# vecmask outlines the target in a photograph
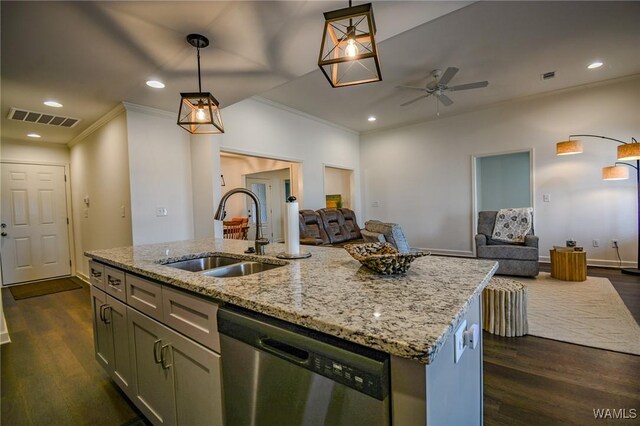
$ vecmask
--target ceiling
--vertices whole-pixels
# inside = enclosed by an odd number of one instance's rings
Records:
[[[448,94],[455,104],[440,108],[441,117],[517,98],[640,73],[640,28],[637,24],[640,2],[480,2],[374,1],[383,82],[333,90],[316,65],[325,11],[346,7],[346,1],[110,2],[1,2],[1,103],[3,139],[27,140],[27,132],[38,132],[46,142],[67,143],[123,100],[177,113],[180,92],[197,90],[195,49],[186,43],[185,34],[196,32],[206,35],[212,44],[201,51],[203,90],[211,91],[224,107],[256,95],[360,132],[364,132],[434,118],[437,102],[431,97],[402,108],[398,105],[420,94],[396,89],[397,84],[424,85],[429,71],[454,65],[461,70],[450,83],[454,85],[488,79],[488,88]],[[7,120],[10,107],[64,115],[83,120],[71,129]],[[156,91],[144,85],[147,79],[160,79],[167,87]],[[43,105],[45,99],[55,99],[65,105],[57,110]],[[598,58],[606,64],[597,70],[586,70],[586,65]],[[556,70],[556,78],[542,82],[539,74]],[[367,122],[369,114],[378,117],[374,123]]]
[[[196,52],[185,40],[187,33],[200,33],[210,38],[211,46],[201,50],[203,90],[212,92],[224,107],[291,81],[316,69],[325,11],[347,7],[347,1],[302,1],[124,2],[5,2],[1,4],[1,37],[2,139],[27,140],[26,134],[33,131],[42,135],[42,140],[55,143],[67,143],[123,100],[177,113],[181,91],[197,91]],[[405,2],[381,1],[374,4],[380,40],[387,39],[466,5],[471,2]],[[78,118],[83,121],[71,129],[7,120],[11,107]],[[167,85],[164,90],[151,89],[144,84],[148,79],[159,79]],[[46,99],[54,99],[65,105],[56,110],[41,104]]]

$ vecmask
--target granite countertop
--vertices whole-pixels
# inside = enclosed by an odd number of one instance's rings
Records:
[[[496,261],[430,256],[416,259],[407,274],[399,276],[386,276],[378,275],[363,267],[342,248],[302,246],[303,251],[311,251],[312,257],[300,260],[279,260],[274,255],[285,250],[283,244],[266,245],[266,256],[244,255],[244,250],[254,243],[240,240],[206,239],[195,241],[187,241],[90,251],[84,254],[98,261],[193,292],[335,336],[401,357],[412,359],[427,364],[434,360],[447,335],[465,313],[474,296],[478,295],[486,285],[497,268]],[[214,278],[165,266],[161,263],[199,257],[217,253],[232,254],[286,266],[238,278]]]

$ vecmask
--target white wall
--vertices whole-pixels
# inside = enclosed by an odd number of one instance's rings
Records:
[[[122,112],[77,143],[70,149],[71,169],[71,184],[76,264],[76,273],[88,277],[88,262],[83,255],[83,251],[132,245],[130,188],[129,183],[129,165],[127,143],[127,119],[123,110]],[[90,198],[88,207],[83,201],[86,195]],[[124,205],[124,218],[121,214]]]
[[[333,195],[340,194],[342,201],[342,207],[347,208],[352,208],[351,205],[352,192],[351,185],[353,171],[331,167],[325,167],[324,184],[325,195]]]
[[[379,219],[401,223],[411,245],[431,249],[439,252],[470,255],[472,251],[472,197],[471,156],[490,154],[533,148],[534,164],[534,201],[536,234],[540,237],[540,253],[543,260],[548,259],[548,249],[571,238],[586,248],[591,264],[617,266],[615,250],[610,249],[609,240],[615,238],[620,241],[620,253],[625,262],[635,264],[637,235],[636,185],[634,180],[609,182],[601,180],[601,168],[616,161],[616,143],[593,139],[584,139],[585,151],[583,155],[555,156],[555,142],[567,139],[568,134],[599,134],[629,141],[632,136],[638,138],[640,78],[635,77],[508,103],[491,108],[400,128],[363,135],[361,139],[361,157],[364,215],[366,219]],[[600,239],[601,245],[598,249],[591,246],[592,239]],[[543,194],[551,195],[551,202],[542,203]],[[376,201],[380,207],[371,207]]]
[[[304,191],[300,201],[302,208],[313,210],[325,207],[324,186],[324,163],[355,170],[353,210],[360,215],[360,175],[359,134],[336,127],[258,98],[251,98],[223,109],[222,113],[225,125],[225,133],[222,138],[221,149],[232,152],[252,153],[265,157],[301,162],[302,175],[301,179]],[[295,194],[298,183],[292,181],[292,187]]]
[[[176,124],[174,114],[129,104],[125,104],[127,111],[127,126],[129,165],[131,192],[131,204],[133,239],[134,245],[170,241],[192,239],[194,235],[194,216],[192,198],[192,182],[190,134]],[[167,216],[155,216],[158,207],[167,209]]]
[[[222,193],[220,174],[220,162],[219,151],[220,135],[190,135],[192,188],[193,204],[194,238],[199,239],[222,235],[222,225],[220,221],[215,221],[213,217]]]
[[[3,139],[0,146],[0,156],[3,161],[7,161],[11,160],[38,163],[46,163],[69,164],[70,160],[70,149],[65,145],[33,141],[35,142],[13,141]]]

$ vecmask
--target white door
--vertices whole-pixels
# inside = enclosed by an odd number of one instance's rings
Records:
[[[68,235],[68,222],[64,167],[60,166],[2,163],[1,206],[2,235],[1,242],[1,252],[2,276],[4,285],[70,275],[70,259]]]
[[[261,209],[261,225],[263,237],[273,240],[272,228],[271,219],[272,221],[271,190],[271,180],[267,179],[251,178],[246,178],[246,188],[254,192],[260,201]],[[252,200],[248,198],[247,207],[250,228],[249,233],[249,239],[255,239],[255,228],[256,220],[254,212],[254,205]]]

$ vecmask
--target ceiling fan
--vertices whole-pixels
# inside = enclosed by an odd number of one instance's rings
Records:
[[[448,106],[452,105],[453,101],[444,93],[448,91],[459,91],[487,87],[489,83],[487,81],[483,81],[453,86],[448,86],[448,84],[460,69],[453,67],[448,67],[443,74],[441,70],[433,70],[429,75],[434,79],[422,87],[409,86],[401,85],[396,88],[426,92],[422,95],[399,106],[406,106],[429,96],[434,95],[443,105]]]

